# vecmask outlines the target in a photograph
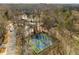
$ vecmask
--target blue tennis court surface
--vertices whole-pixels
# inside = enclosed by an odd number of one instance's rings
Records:
[[[51,45],[52,45],[52,38],[46,34],[44,33],[40,33],[33,35],[30,41],[32,48],[36,53],[39,53],[40,52]]]

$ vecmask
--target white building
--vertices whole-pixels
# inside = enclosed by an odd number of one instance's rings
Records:
[[[27,20],[28,18],[26,14],[22,14],[24,15],[21,15],[21,19]]]

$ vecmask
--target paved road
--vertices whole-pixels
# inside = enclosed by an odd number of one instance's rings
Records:
[[[7,27],[7,32],[8,30],[7,35],[9,36],[5,39],[8,39],[8,43],[6,45],[7,50],[6,48],[6,53],[7,55],[11,55],[16,54],[15,50],[16,52],[16,34],[13,26],[11,22]]]

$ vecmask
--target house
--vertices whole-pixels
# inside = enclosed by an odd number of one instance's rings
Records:
[[[21,19],[25,20],[29,19],[28,18],[26,14],[22,14],[24,15],[21,15]]]

